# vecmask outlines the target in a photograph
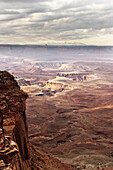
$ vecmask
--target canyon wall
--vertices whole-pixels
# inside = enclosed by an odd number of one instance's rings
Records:
[[[0,159],[1,165],[0,163],[0,168],[7,167],[13,168],[16,167],[19,169],[31,169],[31,164],[30,151],[28,137],[27,129],[27,125],[25,111],[25,101],[28,97],[27,94],[20,90],[20,88],[17,83],[14,79],[9,73],[5,72],[0,72]]]
[[[79,81],[83,81],[87,80],[87,76],[90,74],[86,73],[57,73],[57,76],[61,77],[72,78],[73,78],[73,80]]]

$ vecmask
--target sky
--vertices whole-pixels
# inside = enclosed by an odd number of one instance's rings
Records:
[[[79,45],[77,44],[96,45],[113,45],[113,0],[0,0],[0,44],[66,44]]]

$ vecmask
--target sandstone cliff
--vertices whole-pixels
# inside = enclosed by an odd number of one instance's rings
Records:
[[[56,91],[60,90],[63,90],[68,88],[68,85],[62,84],[64,83],[52,82],[46,82],[46,83],[45,87],[50,88],[52,89],[50,90],[58,90]]]
[[[35,149],[29,142],[28,137],[28,133],[26,117],[25,110],[26,109],[25,102],[28,96],[28,95],[21,90],[13,76],[8,73],[9,72],[4,72],[0,71],[0,170],[5,170],[5,169],[9,170],[13,169],[14,170],[29,170],[33,169],[48,170],[58,170],[56,169],[66,170],[71,169],[71,168],[57,160],[53,158],[49,155],[43,153]]]

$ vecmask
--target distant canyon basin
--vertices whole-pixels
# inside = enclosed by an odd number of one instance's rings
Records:
[[[36,47],[28,46],[0,46],[0,66],[2,70],[6,70],[14,75],[15,79],[24,91],[28,93],[29,97],[27,100],[27,115],[29,134],[29,139],[38,149],[51,154],[63,162],[69,164],[75,168],[84,168],[88,169],[107,168],[113,167],[113,124],[112,120],[113,114],[113,103],[112,105],[113,97],[113,47],[98,47],[94,46],[90,47],[50,47],[34,46]]]

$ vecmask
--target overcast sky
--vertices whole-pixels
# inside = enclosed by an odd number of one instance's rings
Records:
[[[36,44],[57,43],[61,44],[63,43],[70,44],[77,43],[81,43],[93,45],[113,45],[113,0],[0,0],[0,44]]]

